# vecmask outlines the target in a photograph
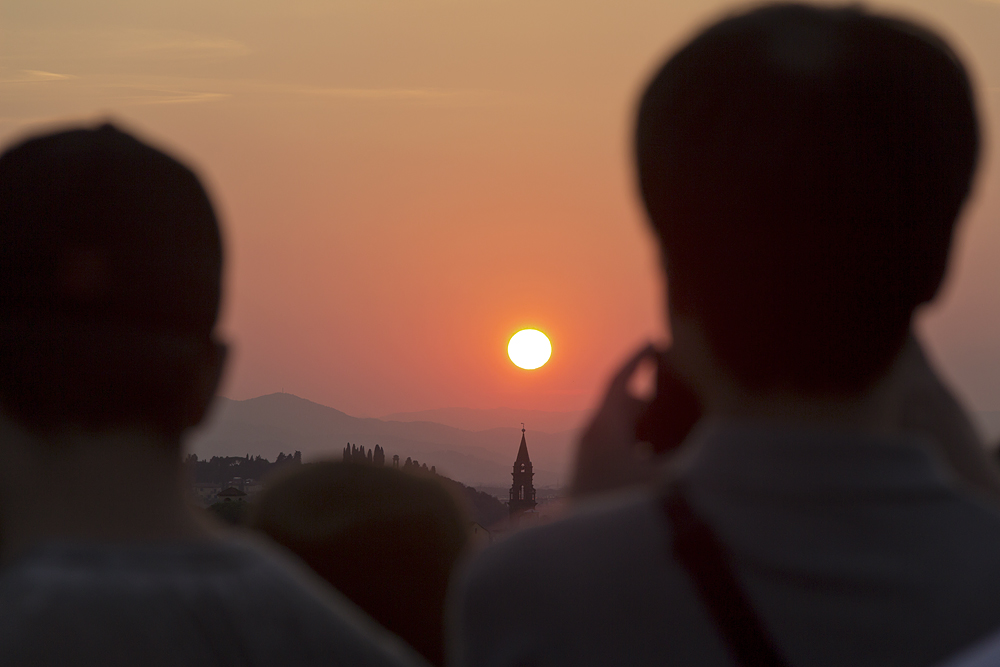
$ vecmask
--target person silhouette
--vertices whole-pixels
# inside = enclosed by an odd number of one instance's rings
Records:
[[[181,163],[107,123],[95,129],[78,128],[27,139],[0,155],[0,460],[0,663],[23,665],[250,664],[402,666],[422,662],[412,652],[280,550],[221,533],[191,513],[181,486],[182,434],[201,421],[213,397],[227,350],[214,333],[221,293],[222,244],[214,210],[197,177]]]
[[[928,434],[963,431],[964,421],[907,415],[913,392],[945,404],[933,382],[917,389],[910,383],[928,380],[910,333],[914,309],[934,298],[944,276],[956,220],[968,195],[979,152],[979,133],[971,85],[957,55],[939,37],[920,25],[860,9],[776,4],[735,13],[706,28],[669,58],[647,85],[639,105],[635,142],[640,190],[662,253],[672,345],[665,353],[645,348],[617,375],[604,407],[608,437],[633,430],[643,405],[620,401],[627,376],[643,358],[658,358],[696,398],[680,416],[698,421],[656,481],[617,496],[599,498],[559,522],[517,534],[470,563],[457,586],[450,633],[455,664],[467,666],[560,665],[927,665],[942,660],[1000,625],[1000,512],[956,478]],[[980,490],[990,494],[994,483],[985,477]]]
[[[433,665],[444,665],[444,613],[446,593],[454,566],[468,546],[470,520],[459,501],[432,475],[369,464],[327,461],[300,466],[269,482],[254,503],[248,525],[292,551],[317,573],[386,628],[405,640]]]

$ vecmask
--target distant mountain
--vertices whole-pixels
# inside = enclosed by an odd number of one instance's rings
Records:
[[[542,432],[555,433],[582,428],[589,415],[589,411],[555,412],[535,410],[520,410],[509,408],[483,409],[457,408],[443,408],[441,409],[394,413],[380,418],[386,421],[412,422],[421,421],[432,422],[470,431],[482,431],[497,428],[512,427],[519,428],[522,422],[533,432]]]
[[[526,422],[528,448],[534,466],[536,487],[560,486],[565,483],[575,432],[568,430],[552,433],[533,430],[526,418],[517,420],[514,427],[472,431],[427,421],[395,421],[353,417],[335,409],[289,394],[278,393],[241,401],[218,397],[204,426],[189,438],[187,450],[200,457],[258,455],[272,459],[280,452],[301,451],[305,461],[327,458],[340,459],[344,446],[349,442],[370,448],[379,443],[386,451],[387,461],[397,454],[404,461],[408,457],[435,467],[442,474],[469,485],[509,486],[511,471],[520,439],[520,421]]]

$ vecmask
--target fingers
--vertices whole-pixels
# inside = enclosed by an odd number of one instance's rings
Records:
[[[635,373],[638,367],[644,360],[652,358],[655,359],[658,353],[657,349],[652,343],[648,343],[638,351],[626,362],[612,379],[609,385],[608,394],[620,395],[626,393],[628,382]]]
[[[576,452],[571,494],[576,496],[623,487],[641,481],[650,475],[653,468],[634,452],[636,421],[646,406],[646,402],[631,396],[627,390],[629,382],[642,362],[656,356],[659,351],[651,344],[647,344],[631,356],[612,378],[602,404],[582,434]]]

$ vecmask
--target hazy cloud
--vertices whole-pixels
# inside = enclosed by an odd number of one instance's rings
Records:
[[[214,102],[231,97],[231,93],[225,93],[205,91],[195,91],[152,86],[120,84],[105,86],[109,90],[120,89],[123,93],[111,96],[112,101],[125,105],[189,104],[194,103]]]
[[[312,106],[332,103],[347,104],[377,104],[475,105],[496,103],[499,93],[490,90],[423,87],[389,87],[317,86],[261,80],[245,79],[98,74],[75,76],[40,70],[20,70],[4,72],[0,70],[0,113],[1,123],[18,122],[36,122],[39,118],[85,116],[94,113],[141,106],[206,104],[234,100],[239,104],[280,101],[299,106]]]
[[[322,97],[362,100],[393,100],[406,101],[455,99],[493,96],[494,92],[485,90],[465,89],[417,88],[376,87],[368,88],[333,87],[292,87],[279,91]]]
[[[25,62],[62,60],[73,66],[82,62],[91,62],[104,59],[161,60],[226,59],[248,55],[253,51],[246,43],[221,35],[171,30],[130,28],[113,29],[109,28],[61,27],[42,29],[33,28],[13,29],[8,26],[0,26],[0,59]]]
[[[12,75],[4,75],[0,74],[0,84],[25,83],[55,81],[67,80],[77,78],[71,75],[62,74],[38,70],[21,70]]]

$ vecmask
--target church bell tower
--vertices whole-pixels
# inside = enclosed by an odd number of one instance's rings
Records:
[[[512,518],[526,511],[534,509],[536,505],[535,492],[532,481],[533,475],[531,462],[527,450],[524,425],[522,423],[522,436],[516,459],[513,468],[513,483],[510,491],[509,506],[509,513]]]

